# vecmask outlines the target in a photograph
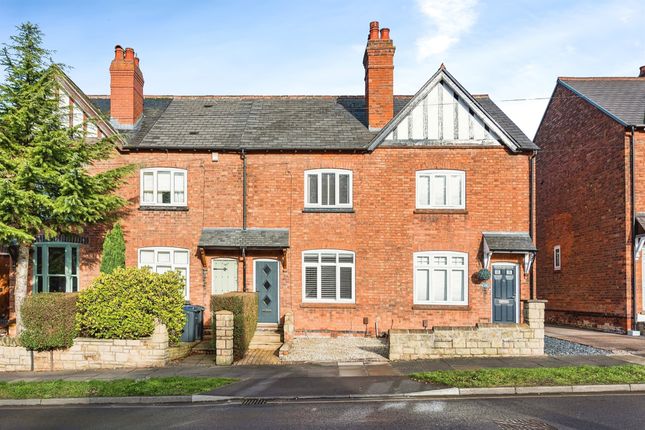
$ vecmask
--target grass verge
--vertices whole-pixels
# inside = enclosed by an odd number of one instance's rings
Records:
[[[203,393],[231,383],[236,381],[235,379],[223,378],[167,377],[165,378],[102,380],[76,381],[59,380],[24,382],[0,382],[0,399],[30,399],[92,397],[159,396],[178,395],[189,395]]]
[[[586,366],[551,368],[503,368],[491,369],[421,372],[410,375],[412,379],[424,382],[436,383],[459,388],[472,388],[518,386],[549,386],[599,384],[614,384],[645,383],[645,366],[635,365],[621,365],[608,367],[594,366]]]

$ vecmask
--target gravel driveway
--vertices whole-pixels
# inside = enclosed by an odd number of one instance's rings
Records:
[[[552,356],[560,356],[567,355],[565,356],[584,355],[610,355],[609,351],[580,344],[561,339],[545,336],[545,354]]]
[[[380,339],[369,337],[340,337],[336,338],[322,337],[299,337],[294,339],[289,354],[281,359],[287,362],[333,362],[366,361],[374,362],[378,361],[387,362],[388,347],[388,343],[387,339]]]

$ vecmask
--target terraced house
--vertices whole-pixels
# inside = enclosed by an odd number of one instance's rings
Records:
[[[389,329],[522,322],[521,300],[533,297],[531,267],[536,250],[533,241],[533,157],[537,148],[487,95],[471,95],[442,65],[413,96],[393,95],[395,47],[387,29],[372,22],[364,56],[365,94],[358,96],[145,96],[142,70],[133,49],[117,46],[110,68],[110,96],[87,96],[70,81],[63,82],[62,104],[69,107],[70,125],[89,117],[108,117],[89,132],[95,135],[119,135],[116,156],[95,168],[134,162],[139,170],[120,191],[131,203],[122,220],[127,246],[127,265],[149,266],[156,271],[180,270],[186,277],[185,300],[208,307],[210,295],[233,291],[258,291],[260,322],[277,325],[288,311],[293,315],[296,333],[386,333]],[[35,291],[72,291],[85,288],[97,274],[104,230],[100,228],[79,237],[39,243],[34,250]],[[480,280],[478,274],[483,267],[493,272],[491,280]]]

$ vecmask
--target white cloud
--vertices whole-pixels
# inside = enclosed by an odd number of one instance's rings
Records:
[[[422,60],[433,55],[441,54],[457,43],[462,35],[468,32],[477,20],[477,13],[476,9],[478,0],[418,0],[418,5],[422,13],[429,19],[432,29],[430,33],[417,38],[418,59]]]

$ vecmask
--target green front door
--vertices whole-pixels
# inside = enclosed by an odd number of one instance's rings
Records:
[[[255,282],[255,289],[258,295],[259,310],[258,315],[258,322],[263,323],[278,323],[279,319],[279,266],[277,261],[273,260],[260,260],[254,262]]]

